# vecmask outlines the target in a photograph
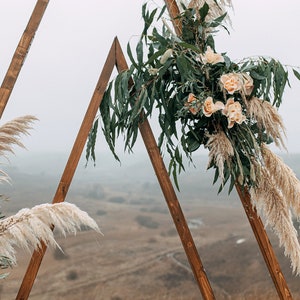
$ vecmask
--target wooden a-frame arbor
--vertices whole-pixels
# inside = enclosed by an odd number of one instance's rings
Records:
[[[178,233],[203,299],[216,299],[186,221],[179,202],[158,148],[150,126],[147,119],[140,123],[139,128],[141,134],[150,159]],[[113,42],[83,120],[55,194],[53,199],[53,203],[63,202],[65,199],[87,139],[88,135],[101,102],[114,67],[116,67],[118,72],[128,69],[126,61],[120,45],[116,37]],[[237,191],[254,234],[278,294],[279,299],[292,299],[292,297],[262,222],[252,205],[248,191],[236,184]],[[11,63],[0,88],[0,118],[8,101],[28,51],[33,38],[42,18],[48,4],[49,0],[38,0],[25,30],[22,36],[15,52]],[[33,253],[16,298],[18,300],[23,300],[28,299],[47,247],[43,244],[42,248]],[[179,21],[176,17],[179,13],[177,5],[174,0],[165,0],[170,15],[176,32],[179,36],[181,31],[181,25]]]

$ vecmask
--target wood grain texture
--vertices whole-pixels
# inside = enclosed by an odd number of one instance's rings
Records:
[[[77,167],[89,133],[100,105],[109,80],[114,67],[115,67],[115,48],[116,38],[113,42],[104,66],[98,81],[85,115],[75,141],[68,160],[54,196],[52,203],[64,202]],[[18,300],[26,300],[29,296],[47,247],[43,244],[42,249],[33,252],[32,256],[22,282],[16,298]]]
[[[28,23],[22,35],[18,45],[12,58],[11,62],[1,85],[0,90],[0,119],[7,104],[10,96],[18,77],[27,55],[33,39],[47,7],[49,0],[38,0],[35,6]]]
[[[179,16],[180,12],[177,4],[175,0],[165,0],[165,3],[172,21],[175,32],[178,36],[181,36],[182,32],[182,27],[181,20],[175,17]]]
[[[276,256],[262,222],[251,202],[251,197],[247,189],[242,187],[237,184],[236,187],[239,196],[250,224],[262,254],[272,279],[280,299],[293,299],[284,276],[282,272]]]
[[[139,124],[139,129],[157,178],[164,196],[174,223],[188,259],[196,281],[203,297],[203,299],[210,300],[215,299],[210,283],[197,250],[194,241],[177,197],[161,155],[148,120],[141,113],[141,121]],[[119,72],[129,69],[128,68],[126,61],[120,45],[117,42],[116,47],[116,64]]]

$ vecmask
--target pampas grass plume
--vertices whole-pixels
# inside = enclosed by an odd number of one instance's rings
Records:
[[[288,203],[288,202],[283,196],[280,190],[275,183],[274,178],[270,173],[266,167],[261,167],[261,177],[257,186],[250,189],[250,193],[253,205],[257,208],[258,213],[265,217],[266,222],[265,226],[270,225],[279,239],[280,246],[284,246],[284,254],[290,258],[292,269],[298,276],[300,273],[300,248],[297,236],[297,232],[293,225],[292,217]]]
[[[281,191],[284,197],[299,219],[300,215],[300,182],[291,168],[285,164],[283,160],[268,148],[266,144],[261,145],[261,150],[263,158],[265,165],[269,172],[272,176],[275,183]]]
[[[41,242],[53,247],[59,246],[56,241],[52,230],[53,226],[64,236],[69,233],[74,234],[84,226],[92,229],[99,233],[101,233],[97,223],[85,212],[81,210],[75,205],[67,202],[51,204],[44,204],[38,205],[30,209],[24,208],[14,215],[6,218],[0,221],[0,243],[1,255],[8,257],[16,263],[15,246],[30,251],[33,249],[39,249],[41,246]]]
[[[208,167],[213,161],[217,167],[219,171],[219,175],[223,183],[224,179],[224,167],[225,161],[229,167],[231,161],[231,157],[235,156],[234,155],[234,150],[230,141],[222,130],[218,132],[213,134],[207,134],[208,140],[205,146],[209,149],[209,158]]]
[[[247,109],[247,114],[252,118],[256,120],[259,128],[263,128],[266,130],[266,134],[273,139],[276,146],[281,147],[281,146],[286,149],[283,138],[286,135],[284,126],[283,121],[277,110],[270,102],[262,100],[256,97],[252,97],[250,100],[246,101]]]
[[[26,115],[21,117],[18,117],[0,126],[0,156],[7,157],[7,153],[13,153],[14,155],[13,146],[17,145],[22,148],[26,148],[20,140],[21,134],[25,135],[29,135],[29,130],[32,129],[31,125],[34,121],[39,120],[35,117],[30,115]],[[0,181],[5,182],[9,182],[10,178],[4,171],[0,170]]]

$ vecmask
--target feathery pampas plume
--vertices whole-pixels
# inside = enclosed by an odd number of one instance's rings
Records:
[[[250,117],[256,120],[259,128],[263,128],[266,130],[266,134],[273,139],[276,146],[286,148],[282,136],[282,132],[285,137],[285,128],[281,117],[278,113],[277,109],[268,101],[264,101],[256,97],[252,97],[251,99],[245,102],[247,106],[247,112]]]
[[[227,12],[228,8],[233,8],[232,1],[230,0],[217,0],[219,1],[213,0],[189,0],[191,1],[185,0],[176,0],[177,4],[181,12],[183,9],[182,4],[186,7],[195,9],[198,11],[206,2],[209,6],[209,10],[208,15],[206,19],[206,21],[211,21],[223,15]],[[225,20],[231,25],[231,20],[227,13]]]
[[[265,226],[270,225],[279,239],[280,246],[283,246],[285,250],[283,254],[290,258],[293,271],[298,275],[300,274],[300,248],[297,236],[297,232],[293,225],[292,218],[288,203],[284,198],[281,191],[277,186],[273,176],[270,175],[270,173],[266,167],[261,167],[261,177],[257,186],[250,189],[250,193],[253,205],[257,208],[258,213],[265,216],[266,222]]]
[[[23,148],[25,148],[25,146],[21,143],[19,138],[21,134],[26,135],[30,134],[29,133],[29,129],[32,129],[31,124],[38,119],[34,116],[28,115],[20,117],[19,117],[12,120],[8,122],[1,126],[0,127],[0,155],[3,156],[8,152],[14,153],[12,146],[17,145]]]
[[[0,156],[6,157],[7,153],[14,153],[13,148],[16,145],[22,148],[26,148],[20,141],[20,136],[21,134],[25,135],[29,135],[29,130],[32,129],[31,124],[38,119],[30,115],[20,117],[16,118],[6,123],[0,127]],[[9,176],[4,172],[0,169],[0,181],[4,181],[9,182]]]
[[[209,159],[208,166],[210,166],[212,162],[214,162],[218,168],[219,172],[219,175],[223,183],[224,181],[224,163],[226,162],[229,167],[230,165],[231,159],[234,155],[234,150],[230,141],[225,134],[224,131],[220,131],[214,134],[207,134],[208,140],[205,146],[205,147],[209,149]]]
[[[3,268],[16,264],[15,246],[28,250],[41,248],[42,242],[51,246],[59,246],[54,237],[53,226],[64,235],[71,233],[75,234],[83,226],[88,227],[100,233],[99,228],[95,221],[86,213],[73,204],[65,203],[47,204],[38,205],[30,209],[26,208],[19,211],[16,215],[0,220],[0,267]],[[21,134],[27,135],[33,121],[38,119],[29,115],[13,119],[0,127],[0,155],[5,156],[7,152],[14,153],[12,146],[16,145],[25,148],[19,139]],[[8,181],[8,175],[1,171],[0,181]],[[0,278],[4,278],[7,274],[1,274]]]
[[[56,241],[52,229],[53,225],[62,235],[66,236],[67,233],[72,233],[74,234],[84,226],[92,229],[100,233],[97,223],[85,212],[81,210],[74,204],[63,202],[64,203],[48,204],[44,204],[38,205],[30,209],[24,208],[14,215],[6,218],[0,221],[0,243],[1,255],[10,258],[16,265],[15,246],[26,250],[39,249],[42,242],[53,247],[59,246]]]
[[[261,150],[262,156],[266,167],[271,175],[276,185],[281,191],[285,200],[292,209],[295,214],[300,218],[300,182],[291,168],[285,164],[281,158],[274,153],[264,144],[261,144]]]

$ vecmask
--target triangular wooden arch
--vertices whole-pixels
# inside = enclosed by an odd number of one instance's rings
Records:
[[[177,229],[181,239],[200,289],[205,299],[214,299],[213,293],[202,264],[181,208],[167,171],[165,167],[148,121],[144,120],[139,127],[142,136],[153,166]],[[75,141],[52,203],[56,203],[64,201],[83,150],[87,140],[88,135],[100,105],[114,67],[116,66],[118,72],[128,69],[126,61],[117,38],[115,38],[110,50],[93,95]],[[28,299],[32,287],[47,247],[44,244],[40,251],[34,251],[16,299]]]
[[[196,280],[200,289],[203,299],[215,299],[215,298],[198,253],[181,209],[175,192],[157,147],[156,142],[149,124],[146,120],[140,124],[139,128],[156,174],[186,253]],[[126,61],[117,38],[115,38],[102,71],[71,152],[69,158],[53,199],[53,204],[64,201],[84,147],[98,109],[112,72],[115,66],[119,72],[128,68]],[[261,220],[252,205],[249,193],[236,184],[236,188],[257,241],[280,299],[293,299],[290,292]],[[0,88],[0,118],[4,110],[25,58],[32,40],[40,22],[49,0],[38,0],[35,8],[15,53],[13,59]],[[44,244],[41,250],[34,252],[16,298],[17,299],[28,299],[30,293],[47,247]],[[175,18],[178,14],[178,8],[175,0],[165,0],[169,13],[173,20],[175,29],[177,33],[181,30],[180,23]]]
[[[157,177],[164,195],[175,225],[193,272],[195,278],[204,299],[215,299],[210,283],[207,277],[197,250],[172,184],[162,159],[150,126],[147,119],[140,123],[139,128]],[[53,204],[64,201],[83,150],[90,130],[99,107],[114,67],[120,72],[128,69],[125,58],[117,38],[115,38],[112,45],[89,105],[71,152],[57,189],[56,193],[53,199]],[[258,243],[278,293],[280,299],[292,299],[284,277],[281,271],[275,255],[263,225],[252,205],[249,193],[237,185],[237,190]],[[46,245],[39,251],[34,251],[16,299],[20,300],[28,299],[32,287],[44,255],[46,251]]]

